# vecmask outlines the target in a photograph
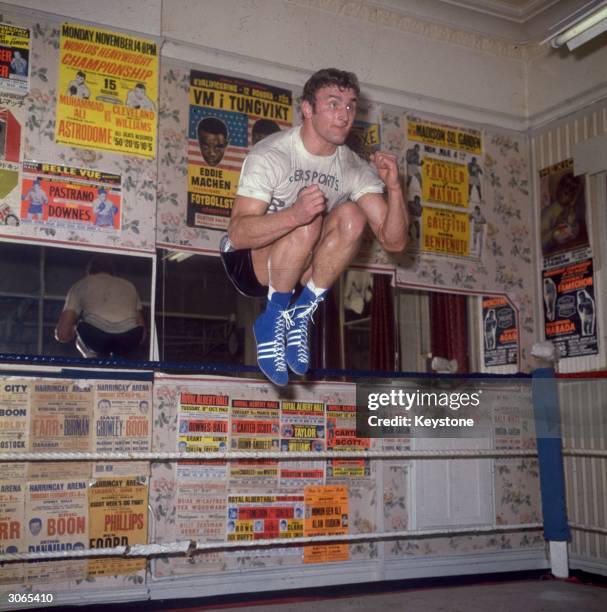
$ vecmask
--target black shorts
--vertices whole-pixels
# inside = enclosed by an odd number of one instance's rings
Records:
[[[138,326],[124,333],[109,333],[99,329],[88,323],[82,321],[77,324],[76,332],[82,343],[101,357],[107,357],[111,356],[122,357],[127,357],[137,349],[143,339],[144,333],[144,326]]]
[[[243,295],[249,297],[266,297],[268,293],[268,287],[261,284],[257,278],[254,269],[250,249],[241,249],[219,253],[226,273],[238,291]]]

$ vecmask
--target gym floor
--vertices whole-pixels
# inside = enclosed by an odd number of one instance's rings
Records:
[[[551,575],[535,571],[504,575],[491,575],[442,578],[433,580],[419,580],[350,586],[323,587],[317,590],[285,591],[278,593],[254,593],[192,600],[152,601],[127,604],[69,608],[83,612],[102,610],[106,612],[150,612],[155,609],[170,612],[205,612],[233,610],[240,612],[356,612],[360,611],[451,612],[603,612],[607,609],[607,578],[575,571],[569,580],[555,580]]]

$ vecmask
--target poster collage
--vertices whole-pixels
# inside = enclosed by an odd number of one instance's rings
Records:
[[[584,176],[575,176],[573,170],[573,159],[568,159],[540,170],[541,224],[541,244],[543,260],[542,281],[545,333],[546,339],[553,342],[561,358],[594,355],[599,353],[592,253],[587,222],[587,206]]]
[[[59,63],[53,140],[58,144],[154,160],[158,149],[158,122],[159,48],[155,41],[75,23],[61,23],[59,35]],[[291,91],[266,84],[192,69],[190,73],[187,145],[187,200],[184,215],[188,227],[225,231],[244,159],[251,147],[273,133],[290,128],[294,123],[294,99]],[[486,221],[483,211],[483,140],[482,131],[409,116],[406,128],[406,178],[411,218],[410,247],[415,252],[479,259],[482,255]],[[0,109],[0,196],[3,200],[5,232],[28,236],[28,226],[69,228],[90,233],[110,233],[120,236],[123,217],[123,187],[127,176],[38,159],[22,159],[21,119],[7,106]],[[23,96],[30,91],[31,51],[32,34],[29,30],[0,23],[0,95]],[[362,102],[347,144],[361,156],[367,158],[382,145],[381,110],[376,103]]]
[[[157,148],[158,49],[156,42],[78,24],[63,23],[60,30],[59,59],[54,140],[58,144],[101,150],[153,159]],[[43,159],[22,159],[22,119],[16,109],[8,104],[0,110],[0,196],[3,202],[0,212],[0,223],[4,222],[6,235],[35,236],[35,229],[70,229],[89,235],[89,242],[95,243],[100,234],[120,235],[123,215],[122,176],[92,168],[73,166]],[[0,94],[13,96],[26,95],[30,88],[31,31],[0,23]]]
[[[218,543],[360,533],[378,522],[377,512],[384,512],[376,498],[378,472],[386,462],[360,457],[314,459],[314,454],[323,451],[410,450],[411,437],[372,440],[356,435],[356,385],[349,383],[319,383],[295,386],[292,399],[282,399],[270,384],[256,380],[204,377],[184,377],[156,374],[153,380],[106,380],[3,376],[0,381],[0,453],[11,458],[0,474],[0,555],[27,552],[72,552],[87,549],[182,542]],[[36,585],[45,566],[76,568],[79,577],[146,575],[146,559],[113,558],[9,564],[0,569],[0,585]],[[531,404],[529,388],[509,385],[489,390],[494,443],[498,448],[527,448],[534,442],[532,421],[523,423],[519,406]],[[350,561],[354,553],[347,543],[265,548],[254,553],[264,558],[307,564]],[[18,461],[18,453],[79,452],[156,452],[183,452],[183,459],[167,461]],[[194,559],[165,559],[153,562],[153,575],[160,577],[224,569],[249,552],[236,550],[201,554]],[[218,453],[218,459],[187,459],[191,452]],[[255,457],[258,451],[275,451],[286,459]],[[250,458],[226,459],[224,455],[236,451],[252,454]],[[310,453],[312,457],[288,459],[289,453]]]
[[[375,488],[373,463],[366,459],[290,460],[245,459],[237,461],[182,461],[170,463],[103,462],[5,463],[0,478],[0,555],[15,552],[47,552],[185,540],[216,542],[342,534],[371,530],[375,520],[361,512],[383,497]],[[319,386],[312,398],[281,399],[270,392],[205,383],[36,379],[3,378],[0,390],[0,453],[39,452],[129,452],[163,450],[184,452],[277,451],[282,453],[373,449],[371,440],[356,437],[353,391]],[[159,49],[156,41],[76,23],[63,23],[59,30],[59,60],[53,139],[60,145],[112,153],[139,160],[154,160],[158,150]],[[225,231],[245,154],[262,138],[297,123],[292,91],[235,77],[191,70],[188,83],[187,196],[182,213],[190,229]],[[87,244],[105,245],[107,235],[119,240],[125,230],[124,200],[130,179],[127,173],[102,171],[92,166],[23,156],[24,121],[10,104],[0,106],[0,235],[36,238],[35,229],[67,228],[89,236]],[[482,262],[486,236],[483,191],[483,133],[476,129],[409,116],[405,127],[408,206],[411,215],[410,242],[413,252]],[[0,570],[0,585],[37,585],[60,580],[146,574],[144,560],[105,559],[4,565]],[[0,98],[24,96],[30,91],[32,30],[0,23]],[[506,301],[488,297],[482,308],[487,331],[486,352],[495,364],[511,362],[517,346],[515,310]],[[381,108],[373,103],[361,104],[348,144],[366,159],[382,145]],[[340,562],[353,558],[350,545],[269,548],[265,555],[298,563]],[[220,569],[238,562],[239,552],[202,554],[195,563],[172,559],[154,564],[155,576],[196,573],[197,568]],[[383,441],[387,450],[408,449],[408,439]],[[510,430],[512,444],[521,446],[521,433]],[[394,502],[394,508],[404,515],[404,502]],[[406,518],[399,517],[392,524],[406,526]]]

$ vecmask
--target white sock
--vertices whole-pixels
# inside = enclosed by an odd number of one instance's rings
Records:
[[[293,290],[289,292],[278,292],[273,286],[269,285],[268,288],[268,301],[271,301],[274,294],[277,293],[282,297],[279,301],[284,302],[286,298],[286,302],[285,306],[289,304],[288,303],[293,292]],[[289,296],[288,300],[285,296]]]
[[[307,284],[306,286],[310,291],[314,293],[315,297],[318,297],[324,294],[328,289],[329,288],[320,288],[316,286],[312,279],[310,279]]]

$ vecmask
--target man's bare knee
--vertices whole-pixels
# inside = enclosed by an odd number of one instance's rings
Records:
[[[335,215],[333,220],[339,236],[339,240],[349,243],[353,243],[358,241],[364,232],[367,222],[366,216],[356,203],[350,202],[346,202],[339,206],[331,213]]]
[[[293,245],[297,250],[302,249],[312,250],[320,238],[323,225],[323,218],[319,216],[308,224],[295,229],[287,236]]]

